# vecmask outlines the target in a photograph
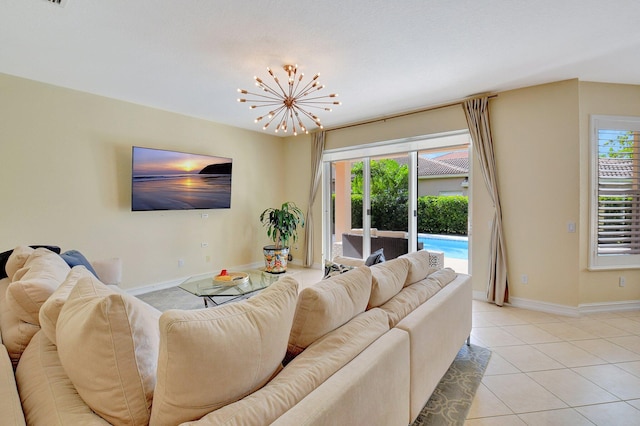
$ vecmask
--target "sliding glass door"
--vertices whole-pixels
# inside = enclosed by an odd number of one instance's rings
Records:
[[[433,209],[426,208],[437,201],[424,196],[445,197],[462,197],[466,201],[469,173],[469,160],[467,155],[465,173],[464,160],[457,159],[458,151],[468,152],[470,138],[466,131],[448,134],[338,151],[327,151],[324,156],[323,193],[323,251],[325,260],[330,260],[339,255],[364,259],[381,248],[387,261],[405,253],[427,248],[424,244],[432,242],[424,235],[443,232],[459,231],[458,228],[437,229],[426,226],[436,214]],[[441,201],[438,205],[455,204],[455,200]],[[455,177],[446,175],[454,172]],[[449,213],[443,214],[449,218]]]

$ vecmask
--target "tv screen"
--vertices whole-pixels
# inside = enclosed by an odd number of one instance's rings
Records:
[[[230,208],[232,172],[232,159],[228,158],[138,147],[134,146],[132,150],[132,211],[166,210],[209,209],[219,209]]]

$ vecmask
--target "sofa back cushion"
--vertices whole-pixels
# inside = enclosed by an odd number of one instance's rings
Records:
[[[281,368],[281,362],[285,354],[288,337],[295,310],[299,284],[291,277],[285,276],[257,295],[247,300],[214,308],[187,311],[179,310],[168,310],[160,317],[160,350],[158,362],[158,380],[154,396],[151,425],[162,425],[175,424],[198,419],[208,413],[242,398],[260,388]]]
[[[442,288],[443,288],[451,282],[457,277],[457,273],[453,269],[449,268],[444,268],[431,274],[427,278],[427,280],[435,282]]]
[[[90,278],[94,275],[83,266],[74,266],[71,270],[64,281],[43,304],[40,309],[39,316],[40,325],[46,337],[54,344],[56,344],[56,327],[58,318],[61,310],[64,304],[67,300],[72,290],[81,278]]]
[[[386,262],[374,265],[370,267],[372,276],[372,285],[371,294],[368,303],[368,308],[378,307],[385,303],[395,295],[403,288],[409,269],[409,261],[405,258],[397,258]]]
[[[430,265],[430,255],[428,251],[424,250],[413,252],[400,256],[406,259],[410,262],[409,270],[404,285],[407,286],[422,280],[432,273],[439,269]]]
[[[15,373],[16,380],[22,402],[22,408],[27,425],[46,425],[59,426],[72,425],[109,426],[108,422],[93,412],[80,396],[70,380],[60,362],[56,346],[41,331],[35,334],[21,358]]]
[[[11,251],[5,265],[5,270],[6,274],[10,281],[12,280],[15,273],[24,266],[28,258],[35,250],[34,248],[27,246],[19,246]]]
[[[7,305],[19,319],[30,324],[39,325],[39,310],[42,305],[55,290],[65,279],[70,270],[68,266],[60,256],[44,248],[38,248],[32,252],[21,269],[15,272],[13,279],[7,290]]]
[[[127,294],[116,292],[89,275],[79,279],[61,310],[56,323],[56,340],[60,361],[65,371],[81,397],[93,411],[112,424],[145,424],[149,423],[157,363],[159,339],[158,322],[160,312],[136,298]]]
[[[364,265],[355,269],[322,281],[302,290],[299,295],[287,350],[287,359],[291,359],[300,353],[307,347],[321,337],[341,326],[366,309],[371,290],[371,270]]]
[[[347,323],[317,340],[293,360],[268,383],[261,389],[234,403],[207,414],[202,420],[202,424],[258,426],[270,424],[302,400],[343,367],[349,363],[381,336],[389,330],[386,314],[379,309],[373,309],[358,315]]]

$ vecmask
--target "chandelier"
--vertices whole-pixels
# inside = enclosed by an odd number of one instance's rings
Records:
[[[277,89],[272,87],[256,76],[254,77],[256,86],[265,93],[255,93],[242,89],[238,89],[238,93],[252,95],[258,99],[251,99],[239,98],[238,102],[254,103],[248,108],[271,108],[268,114],[255,118],[255,122],[266,121],[263,127],[265,131],[273,122],[275,125],[274,129],[276,133],[280,130],[286,132],[291,128],[295,136],[299,131],[309,133],[302,120],[306,117],[322,129],[320,118],[308,110],[313,108],[331,111],[330,105],[341,105],[340,101],[330,100],[337,97],[337,94],[318,96],[312,96],[325,87],[318,82],[319,72],[305,85],[302,81],[304,77],[303,73],[298,74],[297,65],[284,65],[283,67],[288,76],[288,83],[284,87],[271,69],[267,68],[269,74],[277,85]]]

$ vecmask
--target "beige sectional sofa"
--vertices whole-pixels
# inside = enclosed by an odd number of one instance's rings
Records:
[[[160,312],[136,298],[105,285],[82,266],[65,269],[54,253],[20,246],[7,263],[7,278],[0,280],[0,330],[3,341],[0,352],[0,424],[89,425],[97,424],[158,425],[191,424],[214,425],[407,425],[414,420],[471,331],[471,277],[429,266],[429,252],[412,253],[371,267],[361,266],[361,260],[339,259],[353,268],[300,291],[294,277],[286,276],[253,298],[211,309]]]

